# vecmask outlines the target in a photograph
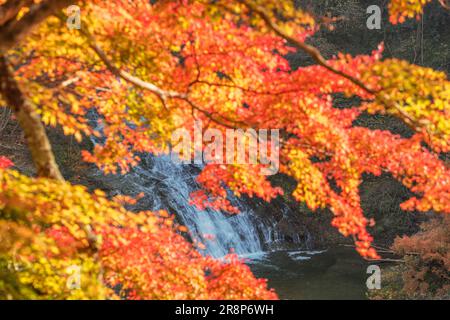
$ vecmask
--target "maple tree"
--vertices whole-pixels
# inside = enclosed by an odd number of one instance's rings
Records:
[[[43,125],[60,126],[66,135],[72,135],[79,141],[95,137],[102,141],[91,150],[83,150],[83,160],[96,164],[107,173],[124,173],[139,162],[138,153],[169,153],[172,134],[181,127],[192,131],[197,120],[224,133],[230,128],[253,129],[277,128],[281,130],[280,171],[294,178],[298,184],[292,196],[312,209],[329,207],[334,214],[333,225],[345,236],[353,236],[358,252],[364,257],[374,259],[379,257],[371,244],[373,240],[366,228],[373,223],[364,216],[360,203],[359,188],[363,174],[389,172],[417,195],[401,205],[404,209],[450,213],[450,171],[438,154],[450,151],[450,83],[444,73],[395,59],[382,59],[383,45],[368,55],[351,56],[341,53],[327,60],[306,40],[321,28],[308,12],[295,7],[294,2],[269,0],[201,1],[92,0],[88,1],[1,1],[0,5],[0,89],[2,104],[12,109],[25,134],[39,178],[27,178],[8,168],[12,163],[0,157],[0,228],[4,230],[0,256],[2,263],[18,258],[18,265],[30,263],[33,267],[0,278],[0,294],[11,291],[22,297],[92,298],[116,296],[110,287],[115,287],[120,296],[131,298],[276,298],[275,294],[254,278],[248,268],[232,256],[227,263],[200,256],[192,245],[179,235],[171,220],[151,212],[132,214],[100,192],[90,194],[83,188],[65,183],[56,163]],[[192,202],[202,208],[207,206],[237,212],[227,199],[227,189],[239,195],[257,196],[269,201],[284,192],[259,173],[262,165],[234,164],[206,164],[197,179],[203,188],[192,195]],[[395,115],[413,129],[415,134],[407,139],[386,131],[353,126],[354,120],[364,111]],[[393,1],[390,5],[392,23],[420,14],[427,1]],[[84,291],[67,292],[62,270],[73,264],[83,266],[86,278]],[[63,7],[77,3],[81,8],[81,30],[69,29]],[[299,49],[312,57],[315,63],[292,70],[285,56]],[[335,94],[361,98],[361,105],[343,109],[335,108],[333,98]]]
[[[450,220],[450,216],[446,215],[424,223],[421,227],[421,231],[410,237],[397,238],[393,245],[394,252],[404,257],[406,271],[403,275],[403,280],[404,284],[403,291],[411,298],[433,296],[437,298],[442,297],[447,297],[450,290],[450,276],[448,272],[450,265],[449,239],[450,235],[448,231]]]
[[[415,17],[419,19],[423,12],[425,6],[433,0],[391,0],[389,4],[390,20],[391,23],[395,24],[399,23],[403,23],[407,18],[413,18]],[[438,0],[441,5],[446,9],[450,9],[450,6],[446,0]]]
[[[450,235],[449,231],[450,215],[441,215],[433,218],[421,224],[419,232],[411,236],[407,236],[397,237],[391,247],[387,252],[390,252],[401,258],[402,263],[394,265],[384,270],[383,282],[384,282],[383,288],[377,292],[372,292],[371,299],[432,299],[443,300],[448,299],[450,291],[450,275],[448,271],[450,267]]]
[[[133,201],[122,197],[111,201],[99,190],[90,195],[85,188],[46,178],[35,179],[24,176],[13,170],[0,170],[0,198],[2,219],[0,225],[0,255],[1,273],[8,269],[8,276],[0,276],[0,297],[22,299],[103,299],[107,298],[154,299],[275,299],[275,293],[267,289],[265,281],[256,279],[248,267],[231,255],[223,261],[217,261],[200,255],[195,249],[177,230],[172,218],[165,211],[132,213],[123,209],[122,203]],[[80,288],[72,289],[66,285],[70,279],[68,271],[71,266],[79,266],[82,270]]]

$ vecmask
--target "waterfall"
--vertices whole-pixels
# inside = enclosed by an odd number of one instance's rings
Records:
[[[137,192],[143,192],[151,197],[153,203],[150,210],[158,210],[163,209],[176,215],[180,223],[188,227],[191,238],[200,242],[206,246],[202,253],[215,257],[222,257],[232,250],[239,255],[246,255],[264,252],[275,239],[276,233],[272,231],[270,223],[259,218],[254,213],[244,202],[233,195],[230,195],[230,200],[233,205],[239,208],[241,212],[236,215],[231,215],[210,209],[200,210],[189,204],[190,193],[200,188],[194,179],[196,175],[193,171],[200,170],[192,165],[177,164],[170,160],[170,156],[153,156],[149,155],[143,158],[142,163],[127,175],[128,183],[132,183]]]
[[[202,243],[205,247],[201,252],[216,258],[223,257],[232,251],[241,256],[246,256],[263,253],[269,250],[279,248],[280,244],[284,242],[284,235],[277,230],[275,221],[268,217],[262,218],[257,216],[249,206],[242,200],[230,193],[228,198],[233,206],[238,207],[241,213],[232,215],[212,209],[200,210],[189,204],[190,194],[200,188],[195,179],[200,170],[198,166],[173,162],[170,155],[156,156],[149,154],[139,156],[143,161],[125,176],[117,176],[116,184],[113,193],[117,194],[121,193],[132,194],[144,193],[152,204],[142,209],[145,210],[164,210],[176,215],[180,222],[188,228],[191,239]],[[94,110],[87,115],[91,125],[98,131],[102,133],[102,123],[97,121],[98,115]],[[91,136],[91,141],[94,145],[104,142],[104,138]],[[280,209],[286,214],[287,206]]]

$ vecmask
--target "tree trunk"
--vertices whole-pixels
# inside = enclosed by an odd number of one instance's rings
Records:
[[[38,176],[50,178],[58,180],[64,180],[60,172],[52,151],[51,145],[40,117],[36,111],[36,107],[27,99],[21,90],[18,83],[14,78],[14,74],[12,70],[9,66],[5,57],[1,54],[0,59],[0,93],[7,104],[15,113],[18,122],[24,132],[27,143],[31,153],[32,157]]]

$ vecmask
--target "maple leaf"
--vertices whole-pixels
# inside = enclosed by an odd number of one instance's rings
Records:
[[[11,161],[7,158],[3,156],[0,156],[0,169],[6,169],[14,165],[12,161]]]

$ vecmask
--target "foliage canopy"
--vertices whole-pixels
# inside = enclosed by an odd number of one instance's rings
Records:
[[[28,178],[11,169],[9,160],[0,157],[0,262],[9,271],[0,275],[0,296],[28,298],[256,298],[276,298],[263,281],[255,279],[247,267],[230,255],[227,263],[200,256],[178,232],[164,212],[131,213],[99,191],[90,194],[85,188],[68,184],[50,169],[52,159],[39,144],[41,140],[33,139],[33,132],[39,131],[39,118],[47,126],[60,126],[66,135],[72,135],[79,141],[95,136],[103,142],[83,152],[83,160],[94,163],[107,173],[126,172],[140,161],[137,153],[167,154],[172,133],[182,127],[192,131],[197,120],[223,132],[230,128],[276,128],[282,131],[282,143],[280,148],[281,172],[294,178],[298,184],[292,196],[312,209],[329,207],[334,214],[333,225],[345,236],[353,237],[358,251],[364,258],[379,258],[366,227],[374,223],[365,218],[360,204],[359,187],[364,173],[380,174],[387,171],[416,194],[401,205],[406,210],[450,212],[450,171],[438,154],[450,151],[450,83],[444,73],[395,59],[382,59],[382,44],[369,55],[352,56],[341,53],[327,61],[307,42],[322,26],[307,12],[295,7],[294,2],[269,0],[203,1],[94,0],[73,2],[81,6],[82,28],[69,30],[61,8],[73,1],[13,1],[2,0],[0,15],[2,66],[2,105],[11,106],[27,135],[40,178]],[[271,185],[265,176],[259,175],[260,165],[231,165],[207,164],[197,179],[204,188],[193,194],[193,203],[236,212],[227,199],[227,188],[238,195],[246,194],[270,201],[284,191]],[[414,130],[414,136],[406,138],[384,131],[354,126],[354,120],[364,111],[397,116]],[[397,23],[421,13],[425,1],[391,0],[391,22]],[[80,265],[83,269],[83,290],[66,291],[64,272],[69,265]],[[292,70],[285,55],[303,49],[317,63]],[[333,97],[337,94],[360,98],[362,103],[351,108],[337,109]]]

